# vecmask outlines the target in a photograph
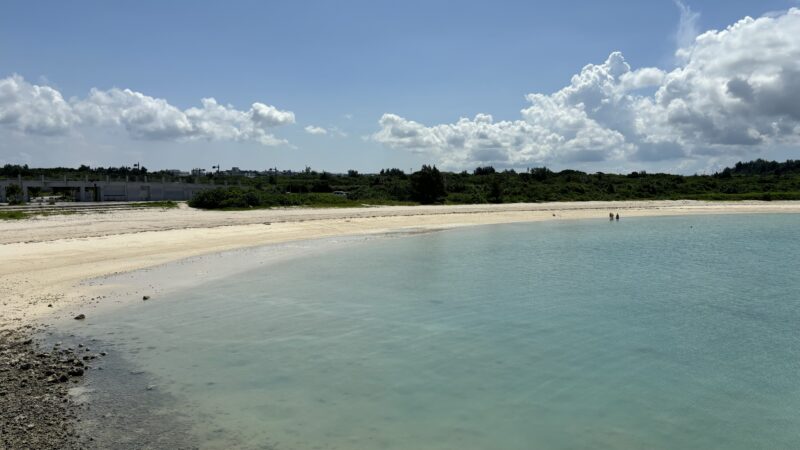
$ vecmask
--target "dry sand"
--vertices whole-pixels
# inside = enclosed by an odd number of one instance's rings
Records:
[[[744,202],[643,201],[639,202],[592,202],[458,206],[379,207],[336,209],[297,208],[228,212],[192,210],[184,205],[177,209],[120,210],[98,213],[46,216],[25,220],[0,222],[0,260],[2,264],[0,279],[0,329],[31,322],[59,312],[77,315],[81,305],[104,294],[101,288],[78,284],[83,280],[150,267],[194,256],[248,247],[337,236],[442,229],[464,226],[515,222],[593,218],[607,220],[609,212],[618,212],[622,218],[637,216],[743,213],[800,213],[800,202]]]

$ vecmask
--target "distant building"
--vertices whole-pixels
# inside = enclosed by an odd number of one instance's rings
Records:
[[[258,176],[260,172],[253,170],[243,170],[238,167],[232,167],[231,169],[223,172],[224,175],[238,177],[254,178]]]

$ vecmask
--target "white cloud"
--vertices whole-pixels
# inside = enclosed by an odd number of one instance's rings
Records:
[[[50,135],[65,134],[76,131],[79,126],[107,127],[112,126],[123,127],[133,138],[152,140],[188,140],[193,139],[216,140],[251,141],[266,145],[277,145],[287,142],[272,135],[271,128],[294,123],[294,113],[261,103],[253,103],[249,111],[237,110],[233,106],[220,104],[213,98],[202,99],[200,108],[194,107],[183,110],[170,104],[166,100],[152,97],[127,89],[91,90],[85,98],[65,101],[59,91],[50,87],[31,84],[16,74],[0,80],[0,125],[28,134]]]
[[[772,146],[800,143],[800,10],[792,9],[779,16],[743,19],[724,30],[705,32],[676,52],[682,63],[670,73],[650,66],[633,70],[619,52],[613,52],[603,64],[587,64],[563,89],[551,94],[530,94],[526,96],[531,105],[521,111],[521,118],[513,121],[494,121],[490,115],[480,114],[473,119],[462,118],[455,123],[429,126],[389,113],[383,115],[379,122],[381,128],[371,138],[392,147],[430,154],[444,167],[461,168],[484,164],[519,167],[534,164],[612,161],[676,161],[756,153]],[[687,8],[687,21],[692,17]]]
[[[336,126],[331,126],[327,128],[322,127],[318,126],[310,125],[303,129],[308,133],[314,135],[327,135],[340,138],[344,138],[348,137],[348,133],[347,133]]]
[[[0,79],[0,125],[7,126],[22,132],[49,135],[60,134],[66,132],[74,125],[80,122],[80,118],[74,113],[71,106],[66,102],[58,91],[46,86],[31,85],[18,75],[13,75],[4,79]]]
[[[310,125],[304,128],[307,133],[314,135],[324,135],[328,133],[328,132],[329,131],[322,127]]]
[[[699,34],[699,24],[700,14],[694,11],[681,0],[673,0],[680,12],[680,17],[678,26],[675,37],[678,48],[683,48],[691,46],[695,39]]]
[[[347,132],[344,131],[338,127],[334,126],[329,129],[330,132],[336,136],[341,138],[345,138],[349,136]]]

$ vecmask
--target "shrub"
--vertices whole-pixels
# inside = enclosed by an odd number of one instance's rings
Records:
[[[24,203],[23,192],[21,186],[14,184],[10,184],[5,187],[5,193],[8,203],[12,205]]]

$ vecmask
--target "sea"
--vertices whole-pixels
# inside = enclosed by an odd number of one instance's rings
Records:
[[[800,214],[744,214],[579,220],[483,226],[329,242],[311,242],[274,250],[268,247],[205,260],[203,270],[194,270],[191,261],[179,265],[182,275],[163,277],[170,269],[142,272],[138,282],[154,294],[90,313],[86,321],[63,324],[60,331],[110,354],[93,362],[87,387],[80,393],[96,416],[89,424],[116,417],[116,426],[95,431],[98,442],[124,447],[173,447],[281,449],[800,449]],[[158,288],[172,277],[182,279],[177,288]]]

